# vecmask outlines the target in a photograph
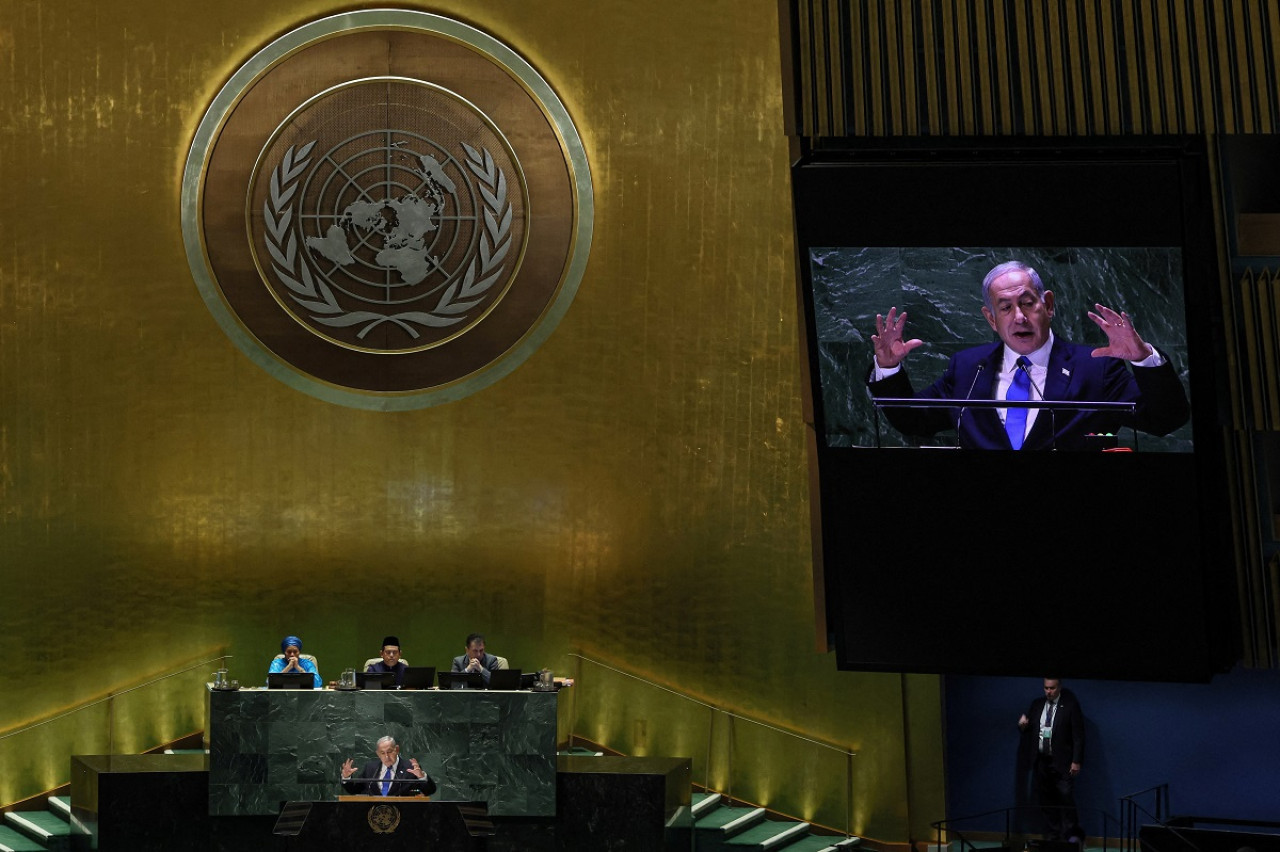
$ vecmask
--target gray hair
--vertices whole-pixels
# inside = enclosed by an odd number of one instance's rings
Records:
[[[381,747],[384,743],[388,743],[392,746],[397,746],[396,740],[392,736],[384,736],[379,739],[376,744],[376,747]]]
[[[982,284],[982,297],[984,306],[989,310],[993,310],[989,294],[990,285],[1001,276],[1012,271],[1020,271],[1027,274],[1040,297],[1043,298],[1045,288],[1039,275],[1035,269],[1026,264],[1019,261],[1007,261],[996,266],[990,270],[984,278]]]

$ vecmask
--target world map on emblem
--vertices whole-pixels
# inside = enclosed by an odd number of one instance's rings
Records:
[[[440,345],[475,325],[504,296],[518,261],[524,226],[519,164],[493,126],[466,102],[437,87],[406,81],[377,80],[346,86],[313,100],[292,116],[263,152],[247,213],[259,268],[278,303],[300,324],[339,345],[385,352],[411,351]],[[395,104],[396,126],[387,126],[388,100]]]
[[[339,189],[339,198],[356,197],[336,214],[329,214],[334,223],[323,229],[323,236],[306,237],[307,247],[342,268],[354,278],[360,275],[358,267],[366,267],[385,274],[395,270],[402,284],[413,285],[421,283],[433,269],[440,270],[439,257],[431,252],[436,236],[440,233],[441,217],[452,201],[456,210],[456,185],[433,155],[417,155],[422,168],[409,168],[410,175],[419,183],[416,189],[384,179],[372,190],[349,180]],[[387,171],[402,170],[406,167],[396,162],[396,151],[385,149]],[[352,251],[352,232],[357,240],[356,250],[367,249],[372,242],[373,258],[359,258]],[[316,214],[316,220],[322,223],[325,214]],[[383,286],[393,286],[389,280]]]

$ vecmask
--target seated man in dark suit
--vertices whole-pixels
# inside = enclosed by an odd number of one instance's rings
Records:
[[[1191,413],[1183,385],[1168,359],[1141,338],[1128,315],[1098,304],[1087,316],[1107,335],[1108,345],[1097,349],[1054,338],[1050,325],[1054,312],[1054,294],[1046,290],[1036,270],[1017,261],[996,265],[983,280],[983,315],[1000,341],[966,349],[953,356],[943,376],[923,391],[915,392],[902,364],[907,354],[924,343],[919,339],[903,340],[907,315],[891,308],[887,316],[877,315],[873,341],[875,360],[867,383],[874,397],[912,397],[942,400],[987,400],[991,399],[1136,403],[1134,415],[1114,411],[965,408],[885,408],[886,417],[902,434],[924,436],[954,428],[960,447],[987,449],[1084,449],[1087,433],[1114,433],[1125,425],[1156,435],[1166,435],[1186,423]]]
[[[383,639],[381,654],[382,660],[366,667],[366,672],[382,673],[390,672],[395,674],[395,685],[402,688],[404,672],[407,666],[400,658],[400,643],[397,636],[388,636]]]
[[[406,762],[400,759],[398,745],[393,737],[385,736],[377,741],[377,759],[365,763],[357,775],[353,759],[347,758],[342,767],[342,786],[347,793],[377,796],[402,796],[429,795],[436,790],[436,784],[419,765],[416,759],[411,758]]]
[[[451,668],[453,672],[479,673],[487,687],[490,680],[491,672],[501,667],[501,662],[498,657],[485,653],[485,640],[483,634],[473,633],[466,638],[465,653],[453,659]]]

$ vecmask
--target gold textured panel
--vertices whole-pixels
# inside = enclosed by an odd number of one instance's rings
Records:
[[[820,74],[825,63],[844,63],[821,78],[840,87],[845,67],[878,71],[889,98],[850,82],[828,95],[838,104],[847,101],[855,118],[828,128],[802,114],[794,130],[801,135],[1060,135],[1222,132],[1277,132],[1280,117],[1272,98],[1280,76],[1273,34],[1280,24],[1280,8],[1269,0],[1244,0],[1228,5],[1190,0],[1138,0],[1122,3],[1080,0],[1010,3],[999,0],[953,0],[904,4],[894,0],[842,0],[852,27],[835,33],[840,15],[814,16],[811,4],[796,1],[785,4],[811,39],[799,45],[798,62]],[[817,56],[811,46],[825,35],[843,39]],[[935,19],[943,23],[937,38],[932,30]],[[946,112],[931,109],[934,103],[946,103]]]
[[[992,82],[991,78],[992,70],[992,63],[984,60],[977,63],[977,76],[975,82],[977,88],[978,112],[981,128],[988,129],[992,127]],[[975,29],[978,34],[986,33],[988,9],[980,7],[975,10]],[[986,53],[983,51],[980,56]]]
[[[452,0],[431,7],[492,33],[521,53],[556,89],[583,135],[597,196],[593,252],[573,307],[544,346],[508,378],[465,400],[422,411],[383,413],[336,407],[293,390],[257,368],[227,340],[202,303],[185,262],[179,227],[180,176],[192,135],[212,96],[249,55],[297,24],[347,7],[314,0],[282,5],[233,0],[174,9],[150,0],[0,0],[0,457],[1,733],[197,660],[202,649],[227,647],[232,678],[259,682],[283,634],[298,632],[327,679],[375,654],[382,635],[395,631],[414,663],[447,665],[470,630],[487,632],[489,648],[524,668],[559,667],[569,650],[604,650],[628,669],[823,740],[859,745],[862,829],[875,838],[922,836],[942,811],[940,754],[922,755],[933,772],[911,774],[928,801],[907,816],[901,698],[891,677],[836,673],[832,656],[815,654],[805,450],[777,4],[770,0],[687,2]],[[19,799],[66,776],[66,748],[100,750],[61,731],[16,767],[6,752],[0,801]],[[113,740],[135,749],[184,729],[192,712],[142,699],[123,708]],[[774,806],[800,808],[820,791],[780,790]],[[67,676],[61,684],[33,684],[23,673],[53,667]],[[937,696],[920,701],[940,724]],[[110,730],[91,710],[86,730]]]

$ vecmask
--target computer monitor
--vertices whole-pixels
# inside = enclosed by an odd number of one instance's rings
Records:
[[[436,676],[436,667],[414,667],[406,667],[403,673],[401,689],[429,689],[435,684]]]
[[[488,688],[492,690],[518,690],[522,688],[522,673],[520,669],[502,669],[491,672]]]
[[[481,674],[473,672],[439,672],[438,677],[440,689],[485,689],[485,683]]]
[[[314,689],[315,674],[308,672],[274,672],[268,674],[268,689]]]
[[[396,688],[395,676],[394,672],[356,672],[357,688],[363,690],[392,689]]]

